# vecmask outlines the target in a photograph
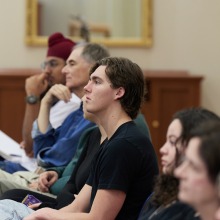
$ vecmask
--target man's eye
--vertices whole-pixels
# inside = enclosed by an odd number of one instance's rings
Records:
[[[70,62],[69,64],[70,66],[74,66],[76,64],[74,62]]]
[[[54,67],[58,65],[59,64],[55,61],[51,61],[50,64],[51,67]]]
[[[95,84],[100,84],[100,81],[99,80],[95,80]]]

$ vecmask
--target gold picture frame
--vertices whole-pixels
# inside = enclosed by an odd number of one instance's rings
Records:
[[[93,39],[90,41],[98,43],[103,44],[109,47],[151,47],[153,42],[152,37],[152,0],[140,0],[141,2],[141,11],[140,15],[141,17],[140,22],[141,20],[140,28],[141,32],[140,37],[136,37],[116,38],[101,38]],[[45,46],[47,43],[48,36],[42,36],[38,35],[38,24],[39,19],[38,16],[38,0],[26,0],[26,24],[25,43],[30,46]],[[69,37],[76,41],[79,41],[83,39],[79,37],[78,37]]]

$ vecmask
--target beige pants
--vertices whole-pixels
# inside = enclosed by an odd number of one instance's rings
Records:
[[[0,169],[0,195],[1,195],[8,190],[13,189],[21,189],[32,190],[36,192],[44,194],[51,197],[56,197],[55,195],[48,193],[43,193],[39,191],[31,189],[28,186],[31,182],[38,179],[39,176],[40,175],[35,173],[27,171],[19,171],[12,174],[6,172]]]

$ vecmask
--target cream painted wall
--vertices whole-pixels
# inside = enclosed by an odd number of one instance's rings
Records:
[[[69,35],[69,30],[68,25],[71,19],[75,16],[80,16],[86,23],[97,24],[106,24],[110,28],[111,32],[111,36],[118,37],[135,37],[140,36],[140,24],[140,14],[141,0],[137,1],[134,5],[134,0],[94,0],[66,0],[62,1],[58,0],[38,0],[42,7],[41,14],[41,35],[49,35],[56,31],[60,31],[65,35]],[[92,7],[96,10],[91,10]],[[98,10],[101,8],[103,10]],[[114,10],[114,14],[112,13]],[[120,19],[120,23],[118,22]]]
[[[154,28],[153,32],[154,36],[154,43],[153,47],[149,49],[143,48],[110,48],[111,54],[115,56],[125,56],[135,61],[144,69],[164,69],[187,70],[192,74],[204,75],[205,79],[202,84],[202,105],[220,114],[220,103],[218,99],[220,96],[220,90],[219,86],[220,78],[220,0],[214,0],[210,1],[204,0],[153,0],[154,5],[153,14]],[[45,48],[41,47],[28,47],[24,44],[25,22],[25,0],[0,0],[1,7],[0,8],[0,54],[0,68],[38,67],[45,55]]]

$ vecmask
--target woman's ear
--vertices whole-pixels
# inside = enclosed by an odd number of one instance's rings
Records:
[[[115,95],[116,99],[120,99],[122,96],[123,98],[123,96],[125,93],[125,89],[122,87],[120,87],[116,89],[116,94]]]

